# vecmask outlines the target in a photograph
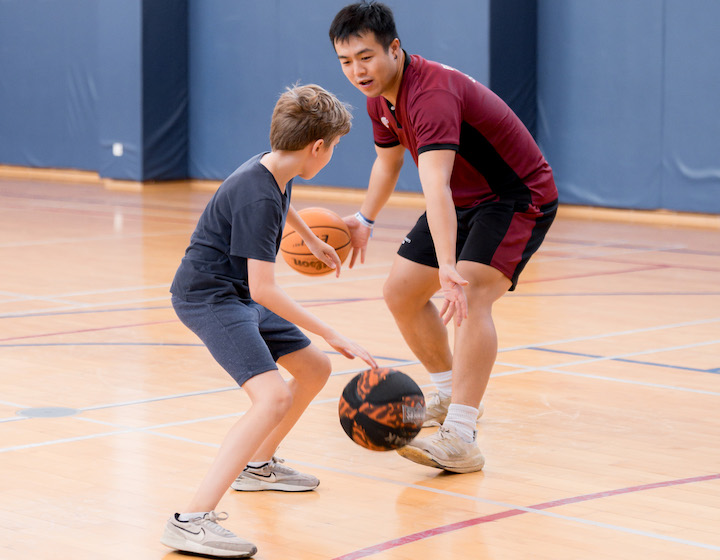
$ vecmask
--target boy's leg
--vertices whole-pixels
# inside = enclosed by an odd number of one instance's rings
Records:
[[[315,397],[324,386],[331,372],[331,366],[329,358],[317,346],[311,345],[303,349],[281,357],[277,363],[287,370],[292,376],[287,384],[292,396],[292,405],[282,419],[275,427],[253,455],[253,461],[265,461],[272,457],[282,441],[292,428]]]
[[[254,491],[271,490],[291,492],[307,491],[312,490],[319,485],[319,480],[311,475],[301,473],[285,465],[280,464],[274,455],[281,442],[293,427],[314,398],[324,386],[331,372],[330,359],[313,344],[302,349],[285,355],[279,358],[277,363],[284,367],[293,377],[287,384],[292,397],[292,404],[286,414],[274,428],[253,455],[251,461],[263,464],[257,467],[247,466],[232,484],[232,489],[240,491]]]
[[[218,514],[214,511],[222,497],[255,450],[291,406],[291,396],[285,382],[275,369],[252,377],[242,385],[252,400],[251,408],[235,423],[226,436],[215,459],[188,506],[184,511],[190,514],[188,519],[176,514],[168,520],[161,542],[171,548],[183,551],[221,557],[250,557],[257,552],[256,546],[222,527],[217,522],[228,518],[226,513]]]
[[[221,498],[258,448],[287,413],[292,404],[292,396],[286,383],[276,369],[251,378],[243,384],[243,388],[248,394],[252,402],[250,409],[235,423],[226,436],[209,470],[205,476],[188,507],[185,512],[204,512],[214,510]]]

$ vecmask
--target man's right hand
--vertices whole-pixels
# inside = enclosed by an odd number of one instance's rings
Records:
[[[352,269],[359,255],[360,257],[360,263],[364,265],[367,246],[372,232],[372,228],[368,227],[363,224],[353,215],[342,218],[350,230],[352,252],[349,267]]]

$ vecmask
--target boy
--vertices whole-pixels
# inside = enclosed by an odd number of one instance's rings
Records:
[[[241,490],[258,490],[258,480],[275,481],[282,490],[310,490],[317,486],[318,480],[277,463],[274,456],[275,450],[332,373],[329,358],[302,333],[298,326],[323,337],[332,348],[349,358],[360,357],[372,367],[378,367],[370,354],[301,307],[275,283],[274,264],[286,220],[302,237],[311,252],[340,274],[341,263],[334,249],[314,235],[290,204],[293,177],[312,178],[328,163],[340,138],[350,130],[351,116],[346,107],[331,94],[315,84],[290,88],[279,98],[272,116],[270,136],[272,152],[256,155],[238,168],[219,188],[203,212],[171,287],[173,306],[180,320],[204,342],[213,356],[249,395],[252,406],[228,432],[214,461],[189,505],[169,519],[161,543],[178,550],[222,557],[248,557],[256,553],[256,547],[217,524],[228,516],[213,511],[230,485]],[[286,383],[279,373],[276,363],[287,369],[294,378]]]
[[[356,216],[345,219],[351,228],[353,251],[350,268],[359,254],[362,263],[374,221],[394,189],[407,147],[416,163],[427,209],[400,247],[384,289],[384,297],[407,343],[429,373],[439,392],[428,398],[426,424],[443,424],[435,435],[417,439],[397,451],[401,456],[424,465],[461,473],[481,470],[485,462],[476,442],[475,425],[497,351],[497,337],[492,317],[492,306],[507,290],[513,290],[526,263],[540,245],[557,211],[557,192],[551,170],[529,132],[508,106],[487,88],[457,70],[407,53],[400,46],[391,9],[378,2],[361,2],[344,7],[334,18],[328,33],[345,75],[367,98],[367,109],[372,121],[376,152],[365,200]],[[446,325],[455,316],[455,352],[449,348]],[[446,299],[439,313],[430,298],[440,289]]]

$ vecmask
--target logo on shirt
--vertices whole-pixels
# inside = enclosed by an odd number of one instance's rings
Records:
[[[478,82],[472,77],[467,74],[463,73],[452,67],[444,64],[440,64],[444,69],[452,71],[459,72],[462,74],[474,83]]]
[[[381,119],[381,121],[386,128],[390,129],[390,124],[388,119],[384,116],[382,116]]]

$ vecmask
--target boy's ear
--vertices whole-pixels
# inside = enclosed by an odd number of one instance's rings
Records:
[[[311,153],[314,155],[318,154],[321,148],[323,147],[324,143],[324,139],[319,139],[314,142],[312,146]]]

